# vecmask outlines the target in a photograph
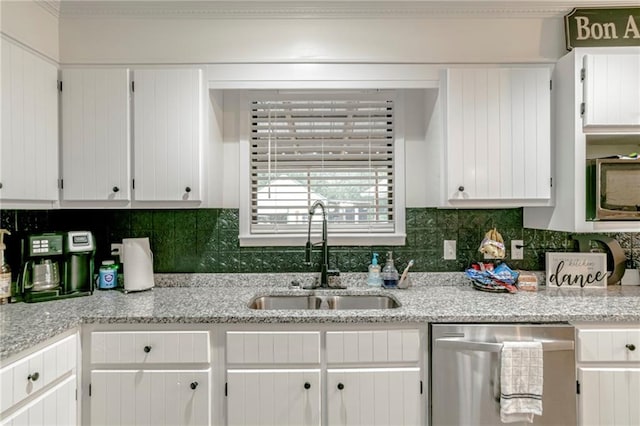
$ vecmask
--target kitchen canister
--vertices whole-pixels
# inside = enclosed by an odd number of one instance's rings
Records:
[[[117,284],[117,266],[113,260],[104,260],[99,268],[98,277],[98,288],[103,290],[116,288]]]

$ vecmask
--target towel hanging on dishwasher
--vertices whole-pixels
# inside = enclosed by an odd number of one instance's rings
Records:
[[[541,342],[525,341],[515,341],[513,342],[504,342],[501,352],[500,377],[501,385],[500,408],[501,421],[505,423],[520,422],[524,421],[532,423],[535,415],[542,415],[543,367],[543,350]]]

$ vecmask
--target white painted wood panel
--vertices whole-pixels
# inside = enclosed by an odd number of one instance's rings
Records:
[[[211,421],[210,396],[210,370],[177,371],[161,370],[92,370],[91,375],[91,422],[92,426],[103,425],[113,426],[120,425],[164,425],[168,426],[191,425],[209,425]]]
[[[57,67],[52,64],[3,38],[1,42],[2,46],[1,74],[2,118],[0,149],[0,199],[23,201],[54,201],[58,199],[58,110]]]
[[[130,196],[130,107],[129,70],[114,68],[103,69],[95,68],[88,69],[75,68],[62,70],[62,81],[63,85],[61,118],[62,132],[62,174],[63,182],[62,199],[67,201],[84,200],[128,200]]]
[[[4,411],[40,390],[70,371],[76,369],[77,335],[72,335],[50,345],[0,369],[1,390],[0,397],[0,412]],[[36,374],[38,379],[28,379],[35,376]]]
[[[640,126],[640,55],[634,54],[589,54],[584,57],[585,78],[583,83],[585,110],[583,117],[583,123],[584,127],[601,126],[627,126],[636,127]]]
[[[327,389],[328,425],[359,425],[363,426],[384,425],[421,425],[421,409],[420,376],[418,368],[390,368],[386,369],[329,369],[327,373]]]
[[[401,362],[418,362],[420,355],[420,338],[418,329],[410,329],[408,330],[383,330],[336,332],[330,331],[326,333],[327,357],[327,363],[353,363],[372,362],[376,363]]]
[[[46,392],[0,422],[1,426],[40,426],[44,425],[53,426],[69,426],[77,424],[76,415],[77,410],[76,391],[76,376],[72,375],[47,391]]]
[[[636,329],[584,329],[578,330],[578,362],[640,362],[640,328]]]
[[[226,332],[226,351],[227,363],[234,364],[285,364],[289,363],[310,364],[320,364],[320,332],[293,332],[285,331],[283,332]]]
[[[227,370],[227,401],[228,425],[252,425],[289,426],[320,425],[320,369],[300,369],[298,370]]]
[[[202,71],[198,69],[144,69],[133,71],[135,88],[133,96],[134,102],[134,159],[135,199],[139,201],[180,201],[185,200],[200,201],[200,154],[202,134]]]
[[[210,358],[209,331],[151,331],[135,332],[91,332],[91,363],[95,364],[152,363],[208,363]]]
[[[580,383],[579,408],[579,421],[580,425],[606,426],[610,425],[623,426],[632,426],[640,424],[640,405],[637,400],[640,393],[640,368],[609,368],[599,367],[597,368],[578,368],[578,379]]]
[[[527,205],[527,201],[538,203],[550,199],[551,158],[550,119],[550,71],[546,68],[455,68],[447,70],[444,77],[445,105],[445,153],[446,179],[444,203],[489,200],[493,206],[500,206],[500,200],[519,200],[521,205]]]

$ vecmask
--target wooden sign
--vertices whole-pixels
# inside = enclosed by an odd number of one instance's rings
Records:
[[[600,47],[623,46],[640,46],[640,7],[630,8],[613,8],[581,8],[573,9],[565,18],[565,33],[567,50],[571,50],[576,47]]]
[[[605,253],[556,253],[546,252],[546,286],[551,287],[576,288],[607,288],[607,257]]]

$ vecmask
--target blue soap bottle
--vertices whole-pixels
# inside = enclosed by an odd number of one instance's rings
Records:
[[[367,285],[374,287],[378,287],[382,286],[383,282],[381,274],[381,268],[378,262],[378,253],[373,253],[371,263],[368,268],[368,274]]]

